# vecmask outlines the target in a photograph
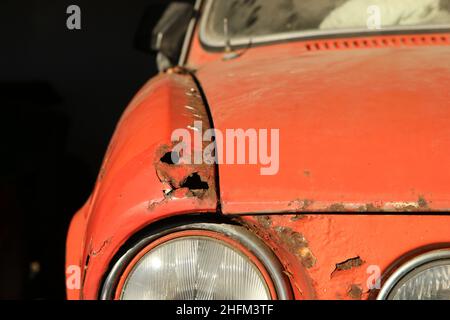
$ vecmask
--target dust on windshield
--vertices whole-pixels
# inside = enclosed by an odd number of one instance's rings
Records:
[[[257,37],[272,36],[294,33],[298,36],[302,34],[315,33],[321,34],[350,31],[376,31],[394,29],[419,29],[450,28],[450,0],[209,0],[206,19],[203,30],[203,34],[207,42],[222,43],[226,38],[243,40]]]

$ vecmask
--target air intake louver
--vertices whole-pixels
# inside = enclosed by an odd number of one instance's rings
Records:
[[[305,47],[308,51],[335,50],[365,48],[399,47],[404,46],[437,45],[446,45],[450,44],[450,35],[446,34],[434,34],[430,35],[417,35],[385,36],[369,37],[349,39],[319,40],[306,42]]]

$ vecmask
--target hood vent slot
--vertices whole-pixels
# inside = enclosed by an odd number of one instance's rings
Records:
[[[305,42],[305,47],[307,51],[339,50],[348,49],[395,47],[403,47],[427,45],[446,45],[450,44],[450,34],[428,34],[426,35],[415,35],[407,36],[409,35],[393,36],[383,36],[348,39],[322,40]]]

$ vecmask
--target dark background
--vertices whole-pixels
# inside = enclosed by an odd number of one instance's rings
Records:
[[[65,299],[64,251],[67,228],[74,213],[83,205],[92,189],[104,154],[118,119],[137,90],[156,73],[155,56],[134,49],[135,34],[144,12],[150,8],[149,19],[156,21],[169,0],[135,0],[131,1],[89,0],[0,0],[0,140],[1,144],[0,183],[0,299]],[[71,31],[66,28],[66,8],[72,4],[80,5],[82,29]]]

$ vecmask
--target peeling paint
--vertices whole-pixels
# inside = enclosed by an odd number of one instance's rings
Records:
[[[329,205],[325,203],[313,202],[308,203],[306,210],[301,207],[302,202],[299,200],[289,203],[289,207],[290,207],[296,204],[299,211],[324,212],[338,212],[379,213],[413,212],[423,212],[432,210],[430,207],[430,203],[425,197],[421,196],[417,201],[401,201],[381,202],[359,203],[353,203],[349,202],[341,203],[336,203]]]
[[[153,211],[159,206],[167,202],[167,200],[165,199],[161,200],[153,200],[149,201],[147,208],[148,211]]]
[[[111,243],[112,238],[110,238],[104,241],[103,242],[98,250],[95,250],[92,246],[90,251],[89,253],[90,258],[91,257],[95,257],[101,254],[104,249]]]
[[[336,264],[336,267],[331,276],[331,277],[335,276],[337,272],[352,270],[352,269],[361,267],[364,263],[364,261],[359,257],[355,257],[342,262]]]

